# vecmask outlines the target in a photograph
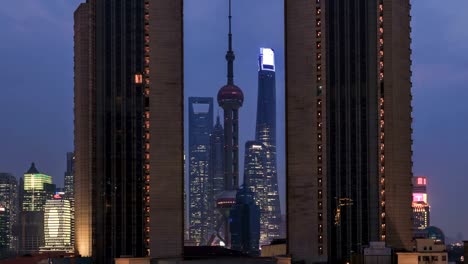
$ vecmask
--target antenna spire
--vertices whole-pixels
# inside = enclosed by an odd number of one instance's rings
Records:
[[[231,19],[232,21],[232,15],[231,10],[232,12],[231,4],[231,0],[229,0],[229,17],[228,15],[229,23],[228,44],[228,50],[226,56],[228,71],[227,76],[228,80],[227,84],[229,85],[233,85],[234,83],[234,69],[233,63],[235,59],[235,57],[234,53],[232,49],[232,24]]]

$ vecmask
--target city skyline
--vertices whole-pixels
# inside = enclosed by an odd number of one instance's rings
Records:
[[[441,8],[434,2],[428,2],[424,7],[417,3],[413,3],[413,34],[417,36],[413,36],[413,56],[414,70],[413,81],[414,83],[413,94],[415,110],[414,115],[415,119],[414,128],[414,135],[415,141],[414,150],[415,154],[414,159],[415,164],[414,171],[415,175],[422,174],[430,176],[431,180],[430,191],[433,196],[431,200],[432,212],[432,222],[443,229],[451,236],[455,236],[456,232],[460,231],[467,235],[468,231],[462,224],[464,221],[455,219],[455,212],[453,208],[450,209],[449,200],[457,197],[461,197],[462,191],[455,188],[461,184],[459,183],[467,181],[462,176],[460,158],[457,157],[463,155],[455,150],[455,145],[466,145],[466,138],[460,138],[461,144],[455,143],[453,141],[445,142],[445,146],[440,143],[435,142],[441,132],[437,126],[429,123],[434,120],[430,116],[434,116],[442,120],[446,120],[449,127],[451,135],[457,133],[457,129],[463,132],[463,126],[457,124],[457,119],[447,116],[448,110],[457,111],[463,116],[466,116],[467,110],[462,104],[452,104],[441,111],[436,111],[430,107],[436,102],[454,100],[458,97],[462,98],[464,97],[459,95],[465,95],[466,91],[460,90],[463,86],[462,81],[467,80],[463,73],[467,69],[461,63],[461,59],[456,59],[455,55],[450,51],[443,49],[441,54],[433,54],[428,51],[421,48],[424,44],[434,48],[442,46],[439,41],[439,46],[435,43],[429,43],[423,42],[421,37],[417,37],[423,34],[429,34],[425,30],[426,26],[434,24],[427,18],[421,17],[424,12],[432,11],[431,14],[435,14],[434,7]],[[31,157],[25,157],[21,162],[17,161],[13,162],[12,158],[18,159],[19,154],[24,155],[25,151],[18,151],[21,149],[25,149],[25,147],[19,147],[14,152],[11,159],[5,153],[1,153],[0,166],[1,170],[5,172],[11,172],[18,178],[30,162],[34,161],[41,165],[41,170],[54,177],[54,183],[60,186],[63,181],[61,177],[64,171],[63,158],[63,154],[68,151],[72,150],[72,141],[70,135],[72,130],[71,125],[71,114],[68,115],[59,115],[59,119],[62,118],[58,123],[62,123],[57,131],[49,131],[46,135],[42,132],[38,131],[33,138],[39,143],[28,144],[32,149],[28,152]],[[24,21],[43,21],[47,25],[55,25],[56,27],[52,26],[52,28],[62,28],[64,35],[62,38],[59,34],[58,40],[63,39],[63,43],[68,43],[68,48],[65,50],[58,50],[56,55],[60,60],[63,65],[70,65],[69,63],[61,61],[71,61],[70,40],[67,40],[65,36],[70,28],[66,29],[64,25],[58,26],[53,23],[60,21],[60,15],[50,20],[47,14],[57,12],[51,4],[43,6],[40,4],[33,4],[42,7],[45,13],[42,17],[30,13],[29,18],[22,21],[23,30],[29,30],[23,27],[29,23]],[[49,109],[45,108],[35,115],[40,117],[41,114],[52,113],[59,109],[63,109],[64,112],[71,112],[70,95],[72,90],[72,86],[70,80],[71,70],[63,75],[65,81],[68,75],[68,81],[64,82],[53,90],[48,89],[48,91],[56,91],[57,93],[48,92],[38,97],[45,100],[58,101],[50,98],[67,98],[60,106],[55,109]],[[49,153],[59,152],[58,157],[51,153],[50,158],[46,158],[42,151],[37,147],[49,142],[52,146],[55,138],[60,139],[56,142],[64,142],[63,146],[60,151],[52,149],[45,153]],[[248,64],[254,61],[255,56],[251,58],[246,58],[248,54],[240,56],[244,50],[250,50],[246,53],[255,53],[258,51],[254,48],[245,48],[246,44],[235,45],[238,57],[237,63],[243,61],[243,65]],[[454,65],[462,66],[458,69],[453,69],[453,66],[445,64],[431,64],[427,54],[431,54],[433,58],[441,60],[442,62],[446,60],[442,54],[449,55],[451,59],[455,62]],[[20,87],[25,88],[28,86],[34,87],[34,90],[24,89],[30,93],[25,95],[21,93],[26,99],[30,96],[37,95],[36,92],[42,90],[32,85],[27,85],[26,80],[25,83],[11,85],[14,87]],[[457,33],[463,34],[463,31],[458,32],[453,27],[445,34],[449,34],[453,39],[448,43],[455,47],[464,41],[456,41],[452,34]],[[438,72],[440,69],[448,79],[445,83],[439,80],[434,80],[431,76],[434,72]],[[255,79],[246,81],[247,77],[237,77],[244,80],[238,82],[247,83],[253,82],[253,85],[242,85],[243,88],[247,87],[253,91],[255,86]],[[19,113],[20,119],[24,120],[28,120],[28,116],[32,113],[28,107]],[[450,21],[461,20],[459,16],[449,17],[446,12],[438,15]],[[10,21],[17,21],[14,16],[4,15],[0,19]],[[243,21],[238,29],[234,28],[235,31],[245,31],[247,22]],[[31,56],[31,65],[41,65],[37,59],[38,56]],[[43,79],[47,77],[46,73],[44,77],[35,77],[40,79],[38,83],[45,86],[49,82]],[[457,221],[451,226],[448,221],[443,219],[443,215],[448,215],[452,220]],[[15,140],[7,140],[3,141],[5,137],[0,137],[1,143],[8,147],[12,146],[7,142]],[[31,135],[31,129],[25,129],[25,132],[19,133],[19,136]],[[70,5],[69,10],[75,9],[77,1],[72,4],[67,4],[61,3],[58,5]],[[279,90],[284,90],[283,80],[278,80]],[[6,132],[1,133],[6,133],[7,139],[18,138]],[[193,21],[202,23],[207,23],[205,20],[198,17],[199,20],[195,19]],[[453,179],[454,183],[446,182],[448,175],[456,175],[447,179]],[[7,62],[14,63],[10,56],[5,55]],[[219,43],[223,54],[225,47],[224,42]],[[455,162],[450,162],[445,156],[454,157]],[[8,64],[0,63],[2,69],[7,69]],[[6,32],[15,37],[15,35],[7,29],[0,28]],[[245,74],[239,72],[242,67],[238,66],[237,76]],[[3,115],[0,117],[10,123],[10,119]],[[2,104],[6,107],[11,104],[2,100]],[[213,12],[209,14],[214,14],[213,10],[210,8],[202,12]],[[44,42],[40,41],[37,46],[44,45],[50,42]],[[222,63],[222,54],[220,59],[216,59],[218,65]],[[69,133],[58,133],[61,129],[65,129]],[[63,139],[62,134],[69,134],[68,139]],[[6,83],[13,83],[11,78],[7,78]],[[59,63],[49,59],[46,63]],[[14,98],[15,92],[9,91],[10,95]],[[450,153],[450,155],[440,155],[435,153]],[[221,24],[221,32],[226,29]],[[242,109],[241,115],[246,113],[245,109]],[[249,132],[244,134],[252,133],[252,129],[248,128]],[[47,124],[52,124],[51,120],[44,123]],[[278,136],[280,141],[285,136]],[[215,85],[213,89],[219,88],[219,85]],[[247,124],[246,127],[253,127],[249,124]],[[281,50],[281,48],[274,47],[277,50]],[[434,130],[435,132],[430,133],[429,130]],[[435,84],[430,84],[432,79]],[[245,140],[240,139],[240,142],[245,142]],[[225,77],[221,73],[220,78]],[[245,153],[241,149],[239,153]],[[255,101],[254,97],[249,100]],[[445,189],[456,190],[454,191],[449,191]],[[18,27],[21,27],[21,23],[19,23]],[[63,68],[61,66],[53,68]],[[68,100],[68,105],[64,103]],[[57,119],[53,119],[55,124]],[[279,55],[281,59],[283,54]],[[253,109],[246,106],[247,109]],[[283,109],[281,106],[277,109]],[[32,121],[33,124],[38,121]],[[190,16],[186,19],[190,20]],[[278,24],[282,24],[279,20]],[[277,43],[281,43],[280,39]],[[220,57],[214,55],[212,57]],[[12,69],[16,67],[14,64]],[[203,2],[208,4],[208,1]],[[458,93],[458,96],[453,95]],[[251,4],[256,6],[258,4]],[[223,17],[221,13],[219,16]],[[457,53],[456,56],[461,55]],[[52,58],[56,56],[49,56]],[[223,82],[216,82],[220,84]],[[39,121],[45,119],[38,119]],[[251,134],[249,137],[253,138]],[[40,138],[44,140],[37,140]],[[444,186],[451,186],[449,188]],[[16,4],[10,4],[13,6]],[[3,9],[1,12],[5,12]],[[260,46],[259,44],[254,46]],[[251,123],[250,119],[248,123]],[[190,2],[188,5],[191,6]],[[24,36],[23,38],[28,39]],[[68,116],[69,120],[66,118]]]

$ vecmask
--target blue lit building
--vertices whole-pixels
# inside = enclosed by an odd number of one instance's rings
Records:
[[[249,255],[259,255],[260,223],[260,208],[255,202],[254,193],[251,191],[244,185],[237,191],[235,204],[230,211],[230,222],[231,244],[231,249],[239,251]]]
[[[279,238],[280,234],[281,216],[280,202],[278,189],[277,168],[276,137],[276,88],[275,65],[275,58],[274,51],[269,48],[261,48],[259,58],[258,87],[257,117],[256,124],[256,141],[264,145],[265,165],[265,174],[263,178],[256,182],[257,188],[263,192],[263,194],[256,194],[265,198],[259,199],[261,212],[263,221],[261,229],[262,235],[261,245],[268,244],[273,240]]]
[[[213,129],[213,98],[205,97],[190,97],[188,106],[189,112],[189,229],[190,239],[201,245],[206,245],[210,233],[211,219],[210,204],[215,201],[209,199],[210,187],[209,177],[210,143],[210,135]]]

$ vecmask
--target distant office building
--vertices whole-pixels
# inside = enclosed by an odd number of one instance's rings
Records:
[[[70,202],[71,214],[71,242],[73,246],[74,244],[74,236],[75,224],[74,213],[75,209],[74,188],[74,162],[75,158],[73,152],[68,152],[66,155],[66,171],[64,174],[64,190],[63,188],[64,193],[63,198],[69,201]]]
[[[430,226],[430,206],[428,202],[427,185],[427,177],[418,176],[413,178],[413,200],[412,204],[413,212],[413,221],[415,232],[417,232]]]
[[[210,154],[210,135],[213,129],[213,98],[205,97],[190,97],[188,102],[189,116],[189,203],[190,239],[195,241],[201,245],[206,245],[211,227],[211,220],[210,203],[214,203],[213,199],[210,195],[209,166]]]
[[[222,125],[221,125],[219,116],[217,116],[216,123],[214,127],[210,136],[210,149],[209,172],[209,179],[211,187],[209,197],[209,204],[210,208],[209,211],[211,215],[212,223],[210,231],[210,239],[207,244],[211,245],[216,237],[217,230],[216,229],[218,225],[221,218],[221,215],[219,211],[216,207],[216,201],[219,195],[223,192],[225,187],[224,168],[224,131]]]
[[[267,48],[261,48],[259,58],[258,85],[257,114],[255,140],[264,145],[265,149],[265,176],[259,181],[259,185],[263,186],[263,190],[266,195],[263,206],[261,206],[262,216],[263,221],[261,222],[262,230],[262,236],[261,243],[262,245],[270,243],[271,241],[280,237],[281,213],[279,194],[278,188],[277,169],[276,136],[276,80],[275,55],[273,49]]]
[[[262,143],[255,141],[247,141],[245,145],[244,177],[244,184],[254,195],[256,203],[259,207],[261,215],[260,218],[260,245],[264,245],[269,244],[270,240],[268,236],[268,214],[271,209],[268,195],[269,188],[267,187],[266,170],[267,172],[266,165],[266,148]]]
[[[52,199],[56,191],[56,186],[52,182],[52,177],[48,175],[39,172],[33,162],[29,170],[24,175],[23,203],[22,207],[22,211],[20,215],[20,226],[19,249],[22,254],[31,253],[35,253],[39,251],[40,247],[44,246],[44,207],[47,200]]]
[[[17,237],[14,232],[13,227],[17,224],[19,215],[18,198],[18,189],[17,182],[16,178],[12,175],[8,173],[0,173],[0,252],[3,251],[15,250],[17,243]]]
[[[72,213],[70,201],[62,198],[58,193],[53,199],[47,200],[44,209],[44,238],[45,245],[41,249],[41,251],[58,251],[73,252],[72,239]]]
[[[25,211],[42,211],[46,200],[52,198],[55,193],[56,189],[55,185],[52,182],[52,177],[48,175],[39,172],[36,167],[34,163],[32,163],[30,168],[24,175],[23,205],[22,210]]]
[[[258,205],[256,205],[255,200],[254,193],[252,192],[244,185],[238,191],[236,195],[236,202],[230,211],[230,222],[231,244],[231,249],[239,251],[249,255],[259,255],[260,225],[260,209]]]

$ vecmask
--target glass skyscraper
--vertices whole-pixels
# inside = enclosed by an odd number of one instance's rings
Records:
[[[244,184],[255,196],[255,202],[259,207],[261,215],[260,216],[260,245],[268,244],[269,240],[268,233],[268,203],[269,205],[268,196],[268,189],[266,185],[266,148],[262,143],[255,141],[248,141],[245,145],[244,177]]]
[[[17,223],[18,215],[18,189],[17,182],[16,178],[12,175],[8,173],[0,173],[0,258],[3,252],[4,253],[15,248],[16,244],[17,237],[13,236],[13,225]]]
[[[48,175],[39,172],[36,168],[33,162],[30,168],[24,175],[24,186],[23,211],[42,211],[45,203],[47,199],[51,198],[55,192],[55,185],[52,184],[52,177]]]
[[[277,169],[276,136],[276,88],[275,57],[273,49],[267,48],[261,48],[259,59],[258,84],[257,121],[256,122],[256,141],[264,145],[265,154],[265,174],[262,181],[259,177],[256,188],[263,191],[261,202],[262,224],[262,237],[261,244],[267,244],[273,240],[279,238],[280,232],[281,216],[281,212],[278,188]]]
[[[69,152],[66,154],[67,162],[66,171],[64,175],[64,199],[68,200],[70,202],[71,214],[71,242],[73,246],[74,242],[74,208],[75,203],[74,198],[74,160],[75,160],[73,152]]]
[[[209,173],[210,188],[209,199],[209,210],[211,219],[210,236],[211,234],[209,244],[215,239],[217,228],[221,218],[221,213],[217,210],[215,202],[218,197],[225,189],[224,166],[224,131],[222,125],[221,125],[219,116],[217,116],[216,123],[214,127],[210,136],[210,150]]]
[[[213,98],[205,97],[190,97],[188,102],[189,116],[189,227],[190,239],[201,245],[206,245],[210,232],[211,220],[210,204],[215,202],[209,198],[210,190],[209,172],[210,148],[210,135],[213,129]]]

